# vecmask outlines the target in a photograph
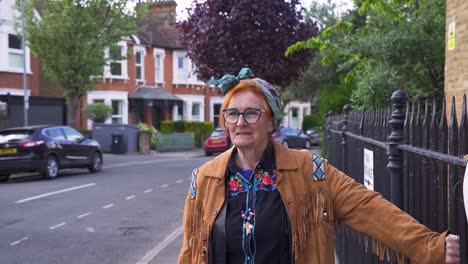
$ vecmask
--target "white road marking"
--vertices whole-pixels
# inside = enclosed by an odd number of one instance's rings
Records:
[[[161,188],[165,188],[169,186],[168,184],[164,184],[159,187]]]
[[[106,209],[113,207],[115,205],[113,204],[110,204],[106,205],[101,208]]]
[[[91,227],[87,227],[86,230],[87,232],[91,232],[91,233],[95,232],[95,229]]]
[[[130,200],[136,197],[135,195],[130,195],[132,196],[129,196],[124,199],[129,200]]]
[[[92,212],[88,212],[86,213],[85,213],[76,217],[79,219],[80,219],[88,216],[92,214]]]
[[[149,263],[162,251],[180,235],[182,234],[183,227],[181,226],[175,230],[154,248],[150,251],[140,260],[135,264],[147,264]]]
[[[153,191],[153,189],[147,189],[149,190],[145,190],[144,193],[149,193]]]
[[[23,199],[16,201],[17,204],[22,203],[23,203],[34,200],[62,193],[80,189],[94,186],[97,184],[95,183],[91,183],[83,185],[82,185],[65,189],[57,191],[47,193]]]
[[[67,222],[63,222],[54,226],[49,227],[50,230],[53,230],[60,227],[65,225],[66,223]]]
[[[15,246],[22,242],[29,239],[27,238],[29,237],[24,237],[20,239],[11,243],[10,246]]]
[[[177,183],[181,183],[185,180],[179,180],[177,181],[175,182]]]

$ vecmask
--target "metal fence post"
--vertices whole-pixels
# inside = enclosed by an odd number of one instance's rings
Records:
[[[406,106],[407,96],[405,92],[401,90],[393,92],[391,99],[393,104],[393,110],[389,124],[391,127],[391,133],[388,138],[386,153],[387,153],[389,162],[387,166],[390,170],[391,176],[390,180],[391,196],[391,202],[400,208],[403,208],[403,152],[398,149],[398,145],[403,143],[405,114],[404,107]]]
[[[348,128],[347,126],[348,120],[348,115],[352,108],[351,105],[347,104],[343,107],[344,113],[343,125],[342,130],[342,142],[341,140],[342,148],[342,163],[343,165],[342,170],[345,174],[347,171],[347,141],[346,132]]]

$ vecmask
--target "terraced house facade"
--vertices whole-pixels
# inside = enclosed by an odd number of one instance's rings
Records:
[[[138,35],[123,38],[118,44],[120,51],[116,54],[109,54],[109,50],[105,52],[107,56],[116,58],[130,54],[125,60],[114,60],[108,65],[104,67],[104,73],[94,90],[87,93],[81,104],[78,112],[77,127],[83,129],[92,129],[92,122],[81,115],[81,109],[87,104],[98,102],[103,102],[113,107],[112,115],[105,123],[124,124],[137,124],[141,122],[148,123],[158,128],[162,120],[172,120],[212,121],[217,126],[223,98],[218,90],[202,81],[198,80],[194,72],[194,66],[187,56],[187,51],[179,39],[179,29],[176,25],[176,2],[172,0],[155,0],[149,4],[150,12],[141,25],[145,27],[145,32]],[[18,46],[17,37],[13,27],[13,11],[2,8],[0,12],[0,21],[10,21],[0,23],[0,57],[6,57],[10,60],[0,60],[0,95],[8,93],[22,96],[23,92],[21,79],[22,65],[19,60],[22,51]],[[40,61],[30,54],[27,48],[26,53],[28,76],[28,85],[31,95],[56,96],[62,96],[55,86],[49,83],[41,76],[40,67]],[[310,114],[310,103],[292,102],[286,107],[286,114],[283,121],[283,125],[301,128],[303,116]],[[14,3],[14,0],[0,0],[3,6]]]

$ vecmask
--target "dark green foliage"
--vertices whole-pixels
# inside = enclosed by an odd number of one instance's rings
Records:
[[[203,142],[211,133],[214,128],[213,122],[196,122],[183,120],[171,121],[166,120],[161,122],[161,127],[160,132],[168,134],[173,133],[179,133],[194,132],[195,136],[195,147],[202,147]],[[178,129],[175,128],[178,126]]]
[[[388,106],[391,94],[396,90],[401,89],[405,90],[412,100],[443,95],[444,81],[445,41],[445,28],[446,2],[442,0],[434,0],[416,1],[408,0],[396,1],[374,0],[355,0],[357,8],[342,15],[333,26],[325,22],[333,20],[324,15],[329,13],[313,7],[310,12],[324,27],[319,35],[306,41],[297,43],[288,48],[288,54],[305,49],[320,50],[322,66],[314,62],[301,80],[289,88],[301,90],[288,93],[302,98],[309,91],[313,94],[317,94],[317,89],[323,98],[325,89],[344,90],[336,86],[348,86],[345,90],[351,89],[351,93],[345,93],[348,97],[344,102],[351,103],[355,109],[363,108],[372,109]],[[330,97],[322,100],[322,108],[330,108],[326,112],[333,109],[341,111],[342,105],[338,106],[335,102],[340,101]],[[316,84],[315,80],[320,80],[323,65],[332,68],[332,77]],[[341,98],[341,93],[333,93]],[[326,101],[334,101],[328,105]],[[328,10],[334,9],[329,5]]]
[[[317,113],[315,113],[310,115],[304,116],[302,126],[302,130],[305,131],[310,128],[317,128],[323,125],[323,117],[321,117],[321,115]]]
[[[297,41],[306,39],[317,35],[317,26],[310,20],[304,20],[301,13],[302,9],[299,0],[258,0],[254,1],[248,0],[238,0],[234,1],[228,0],[195,0],[189,13],[189,19],[182,24],[182,38],[188,49],[188,55],[195,64],[197,76],[203,80],[207,80],[213,77],[218,78],[227,73],[237,74],[242,67],[250,67],[256,75],[267,80],[273,84],[280,85],[286,85],[298,77],[308,64],[313,52],[309,50],[295,54],[287,58],[283,56],[286,48]]]
[[[112,112],[112,107],[103,103],[93,103],[85,106],[82,111],[86,117],[94,122],[98,123],[102,123],[104,122],[111,116]]]
[[[188,122],[184,120],[176,120],[178,121],[174,121],[174,128],[175,132],[180,132],[178,133],[186,132],[185,125]]]

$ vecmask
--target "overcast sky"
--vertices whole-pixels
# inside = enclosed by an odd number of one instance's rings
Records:
[[[190,4],[194,1],[192,0],[175,0],[177,4],[177,20],[184,20],[187,16],[186,8],[190,7]],[[338,8],[345,10],[351,8],[352,6],[353,1],[351,0],[331,0],[332,2],[336,4]],[[325,2],[328,0],[301,0],[302,3],[304,7],[309,8],[312,2],[312,1]]]

